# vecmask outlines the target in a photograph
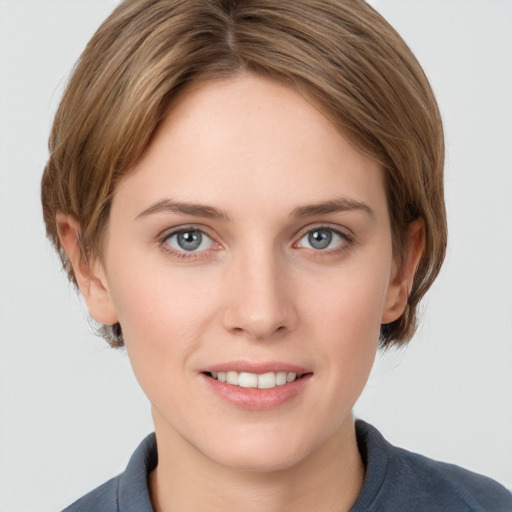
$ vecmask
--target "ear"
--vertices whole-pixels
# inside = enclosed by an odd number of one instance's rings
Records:
[[[394,263],[387,294],[382,319],[383,324],[390,323],[398,319],[402,314],[406,307],[409,295],[412,289],[414,276],[424,248],[425,240],[425,227],[423,219],[417,219],[409,225],[407,237],[405,256],[401,267]]]
[[[118,322],[117,314],[114,308],[111,296],[108,287],[105,273],[102,265],[98,262],[92,263],[86,259],[80,246],[80,226],[77,220],[70,214],[57,213],[57,229],[60,242],[68,257],[73,270],[80,290],[86,302],[90,314],[97,321],[105,325],[112,325]]]

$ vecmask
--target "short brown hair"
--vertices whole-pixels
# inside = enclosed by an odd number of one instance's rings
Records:
[[[447,232],[443,185],[444,145],[442,124],[436,101],[425,74],[407,45],[390,25],[372,8],[361,0],[124,0],[98,29],[81,56],[71,77],[55,118],[49,144],[50,155],[42,180],[43,213],[48,236],[59,252],[70,279],[77,284],[72,269],[59,241],[55,214],[62,212],[72,214],[81,226],[80,243],[85,258],[100,256],[102,239],[116,185],[143,154],[177,93],[193,80],[231,76],[243,70],[266,76],[296,88],[317,102],[330,118],[361,152],[381,163],[384,167],[395,260],[401,263],[404,253],[408,226],[414,219],[423,218],[426,229],[425,248],[418,266],[405,312],[398,320],[381,327],[381,347],[409,341],[415,331],[417,305],[439,272],[445,253]],[[123,345],[121,327],[117,325],[104,327],[105,337],[114,345]]]

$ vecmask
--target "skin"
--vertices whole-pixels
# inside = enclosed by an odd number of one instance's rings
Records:
[[[77,241],[80,227],[70,215],[58,215],[59,232],[92,316],[102,324],[120,322],[135,375],[151,402],[160,461],[150,478],[152,501],[157,512],[239,509],[277,511],[347,511],[360,494],[365,472],[356,444],[352,407],[363,390],[376,354],[380,324],[393,321],[403,312],[423,243],[423,222],[411,223],[404,267],[398,269],[393,260],[383,170],[377,163],[360,154],[313,103],[291,88],[248,73],[228,79],[195,84],[180,95],[143,157],[118,186],[113,201],[102,258],[87,262],[81,257]],[[306,368],[311,375],[301,393],[282,405],[265,410],[245,410],[220,397],[205,384],[204,367],[234,361],[280,361]],[[184,251],[177,242],[176,229],[202,230],[203,244],[196,251]],[[321,228],[333,238],[325,250],[311,244],[310,233]],[[210,211],[170,207],[168,201],[204,205],[219,211],[218,216],[209,216]],[[303,207],[340,201],[343,208],[333,211]]]

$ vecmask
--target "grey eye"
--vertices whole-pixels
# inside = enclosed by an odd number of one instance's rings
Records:
[[[324,228],[319,228],[308,232],[303,236],[299,242],[301,246],[317,250],[323,250],[337,247],[343,243],[344,239],[341,235],[332,229]]]
[[[308,236],[308,242],[313,248],[321,250],[327,248],[331,242],[332,238],[332,232],[325,230],[316,230],[309,233]]]
[[[209,249],[212,245],[212,241],[206,234],[199,230],[191,229],[187,230],[184,230],[171,234],[167,240],[166,243],[174,249],[178,251],[184,251],[189,252]]]

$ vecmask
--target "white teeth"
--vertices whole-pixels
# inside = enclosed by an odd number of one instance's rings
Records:
[[[292,372],[290,372],[287,374],[286,381],[289,382],[293,382],[296,378],[296,373]]]
[[[239,385],[238,373],[234,371],[228,371],[226,374],[226,382],[233,385]]]
[[[285,372],[278,372],[276,375],[276,385],[282,385],[286,384],[287,380],[287,373]]]
[[[239,374],[238,379],[238,384],[240,387],[244,387],[246,388],[250,387],[254,388],[258,386],[258,376],[255,374],[247,373],[243,372]]]
[[[272,372],[270,372],[258,376],[257,381],[257,387],[260,389],[267,389],[272,388],[276,386],[276,374]]]
[[[219,381],[246,388],[250,388],[269,389],[295,381],[298,375],[294,372],[268,372],[264,374],[257,374],[245,372],[227,371],[229,372],[211,372],[211,377]]]

